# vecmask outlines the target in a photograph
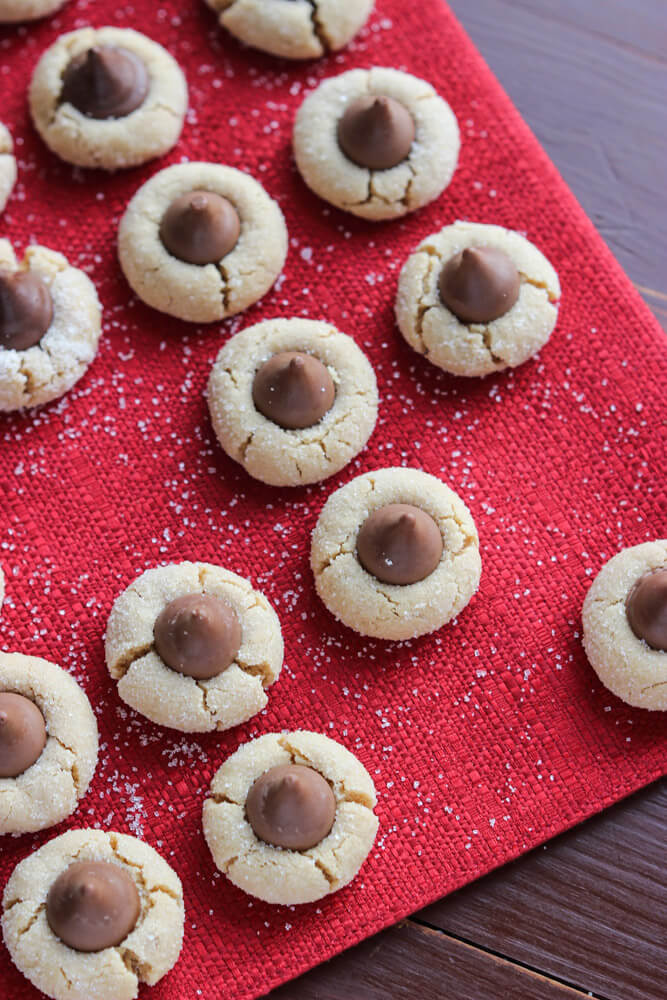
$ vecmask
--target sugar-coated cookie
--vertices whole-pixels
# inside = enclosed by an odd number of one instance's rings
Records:
[[[667,538],[626,548],[609,560],[599,572],[585,598],[582,615],[584,647],[589,660],[601,681],[615,695],[630,705],[652,710],[667,710]]]
[[[183,889],[178,875],[152,847],[133,836],[93,829],[78,829],[60,835],[32,853],[16,866],[5,888],[2,903],[2,926],[5,943],[14,964],[35,987],[54,1000],[135,1000],[141,983],[154,985],[176,964],[182,947],[184,924]]]
[[[12,192],[17,178],[17,169],[16,160],[14,154],[12,138],[7,128],[0,122],[0,213],[3,211]]]
[[[282,270],[287,254],[287,230],[280,207],[254,178],[234,168],[217,164],[195,162],[170,166],[154,176],[135,194],[122,219],[119,230],[119,260],[126,278],[137,295],[149,306],[189,322],[211,323],[238,313],[261,298],[271,287]]]
[[[207,5],[219,14],[220,24],[241,41],[253,47],[277,56],[293,60],[317,58],[328,52],[342,49],[365,24],[373,8],[374,0],[206,0]]]
[[[136,166],[168,152],[180,138],[188,102],[187,84],[179,65],[162,46],[135,30],[112,27],[93,28],[85,27],[61,36],[41,57],[34,72],[29,89],[29,105],[34,125],[48,147],[63,160],[79,166],[112,170]]]
[[[560,287],[558,276],[546,257],[522,235],[499,226],[457,221],[424,240],[408,259],[400,274],[396,304],[396,313],[399,329],[410,346],[436,366],[455,375],[482,376],[522,364],[538,352],[548,340],[557,322]]]
[[[62,254],[40,246],[29,246],[20,264],[8,239],[0,239],[0,296],[5,307],[0,312],[0,412],[40,405],[62,396],[80,379],[96,356],[101,330],[101,306],[94,286],[84,272],[72,266]]]
[[[68,673],[54,664],[40,658],[21,654],[0,652],[0,834],[33,832],[55,825],[71,814],[87,791],[96,767],[98,750],[98,731],[95,717],[85,693]]]
[[[387,468],[361,475],[331,494],[322,511],[312,535],[311,564],[317,592],[329,611],[343,623],[363,635],[396,641],[411,638],[437,630],[463,610],[477,591],[482,571],[477,531],[470,512],[459,496],[437,478],[420,470],[407,468]]]
[[[370,774],[350,751],[328,737],[312,732],[298,731],[289,733],[270,733],[242,745],[216,772],[203,811],[204,834],[216,865],[237,887],[269,903],[292,905],[315,901],[343,887],[354,878],[372,848],[379,824],[374,812],[376,793]]]
[[[183,562],[146,571],[117,598],[110,615],[105,638],[106,663],[112,677],[118,682],[118,693],[126,703],[155,723],[186,732],[222,731],[244,722],[262,710],[268,702],[266,689],[278,679],[283,661],[283,642],[279,619],[267,599],[245,579],[221,567],[205,563]]]
[[[65,5],[68,0],[0,0],[0,24],[17,23],[40,19],[53,13]]]
[[[457,164],[460,145],[459,129],[451,108],[427,82],[399,70],[376,67],[368,70],[355,69],[325,80],[304,101],[297,114],[294,130],[293,145],[297,166],[307,185],[319,196],[341,209],[370,220],[382,220],[400,217],[425,205],[438,197],[450,182]]]
[[[339,471],[366,446],[377,419],[378,397],[375,375],[367,358],[351,338],[328,323],[296,318],[267,320],[246,329],[232,337],[219,353],[208,383],[208,403],[215,432],[224,450],[254,477],[275,486],[296,486],[319,481]]]

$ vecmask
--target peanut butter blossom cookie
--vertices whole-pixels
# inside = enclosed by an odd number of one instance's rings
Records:
[[[146,571],[117,598],[107,625],[105,650],[108,669],[117,682],[119,695],[126,703],[156,723],[187,732],[224,730],[246,721],[267,706],[266,689],[278,679],[283,662],[283,641],[278,617],[266,598],[241,577],[213,564],[186,562]]]
[[[63,255],[38,245],[27,248],[24,260],[19,263],[9,242],[0,238],[0,412],[44,404],[63,395],[81,378],[95,357],[101,332],[101,308],[95,288],[89,278],[80,270],[71,266]]]
[[[48,16],[64,6],[67,0],[0,0],[0,24],[7,23],[16,23],[34,20]]]
[[[119,232],[119,258],[122,269],[131,287],[143,301],[154,308],[187,321],[201,323],[215,322],[242,311],[265,294],[281,272],[287,255],[287,231],[282,213],[278,205],[252,177],[233,168],[210,163],[189,163],[170,167],[153,176],[135,195],[121,221]]]
[[[548,340],[557,322],[561,286],[555,270],[541,252],[521,234],[496,226],[458,221],[424,240],[406,262],[400,275],[396,304],[396,316],[401,333],[412,348],[438,367],[455,375],[480,376],[520,365],[538,352]]]
[[[326,80],[304,101],[297,114],[293,142],[297,166],[307,185],[318,195],[339,208],[370,220],[398,218],[436,199],[448,185],[456,167],[460,145],[458,125],[450,107],[427,82],[394,69],[373,68],[369,70],[356,69]]]
[[[70,815],[86,793],[96,767],[98,748],[98,733],[95,717],[85,694],[71,676],[54,664],[36,657],[0,652],[0,834],[33,832],[54,825]]]
[[[269,53],[289,59],[311,59],[342,48],[351,40],[366,22],[373,7],[374,0],[206,0],[207,5],[218,13],[221,25],[242,42]]]
[[[175,965],[181,951],[184,925],[184,907],[181,880],[153,848],[131,836],[91,829],[73,830],[53,839],[17,865],[7,884],[2,901],[2,924],[4,939],[14,964],[35,987],[54,1000],[132,1000],[137,997],[140,983],[154,985]]]
[[[583,643],[588,658],[603,684],[614,694],[630,705],[653,710],[667,710],[667,538],[624,549],[603,566],[590,588],[583,605]]]
[[[377,797],[371,776],[354,755],[333,740],[313,732],[299,731],[285,734],[270,733],[241,746],[216,772],[203,811],[204,834],[216,865],[237,887],[267,902],[288,905],[313,902],[343,887],[354,878],[372,848],[379,824],[373,811]]]
[[[4,125],[0,122],[0,213],[4,210],[15,184],[17,176],[17,170],[16,161],[13,152],[13,143],[10,133]]]
[[[224,450],[254,477],[274,486],[295,486],[316,482],[337,472],[364,448],[376,423],[378,400],[376,380],[371,365],[352,339],[327,323],[297,318],[269,320],[250,327],[231,338],[218,355],[208,384],[208,403],[215,432]]]
[[[138,165],[167,152],[175,145],[182,131],[188,100],[186,80],[178,64],[162,46],[134,30],[104,27],[99,29],[83,28],[62,36],[44,53],[36,67],[29,89],[30,109],[35,127],[48,147],[64,160],[77,165],[111,170]]]
[[[335,617],[361,634],[389,640],[409,639],[438,629],[465,608],[479,587],[481,564],[477,531],[470,512],[459,496],[436,478],[418,469],[389,468],[361,475],[329,496],[312,535],[311,564],[319,597]]]

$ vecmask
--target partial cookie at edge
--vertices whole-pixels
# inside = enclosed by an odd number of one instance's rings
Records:
[[[15,778],[0,778],[0,834],[33,832],[59,823],[75,810],[87,791],[96,767],[98,750],[98,733],[96,719],[85,693],[68,673],[56,665],[40,658],[21,654],[0,652],[0,690],[22,695],[35,703],[44,717],[47,728],[47,743],[41,755],[31,767]]]
[[[0,348],[0,413],[44,404],[60,397],[70,390],[85,373],[97,354],[102,322],[101,306],[94,285],[84,272],[72,266],[62,254],[40,246],[27,247],[23,261],[19,263],[8,240],[0,239],[0,268],[10,271],[29,270],[37,274],[46,284],[52,296],[54,313],[51,324],[38,344],[24,351]]]
[[[94,997],[98,1000],[134,1000],[141,982],[153,985],[175,965],[181,951],[184,927],[184,907],[181,881],[171,867],[149,844],[127,835],[91,829],[82,829],[68,832],[53,839],[19,863],[10,877],[4,892],[2,922],[4,938],[14,964],[37,988],[56,1000],[72,1000],[71,984],[77,984],[76,997]],[[75,951],[59,940],[49,926],[45,912],[48,893],[53,881],[74,861],[109,861],[119,865],[135,882],[141,903],[141,912],[135,928],[117,947],[89,953]]]
[[[0,214],[4,211],[17,179],[17,167],[11,134],[4,125],[0,122]]]
[[[651,710],[667,710],[667,653],[650,647],[632,632],[626,613],[626,603],[629,592],[637,581],[648,571],[667,567],[667,539],[661,539],[624,549],[602,567],[586,595],[582,612],[584,649],[591,665],[604,685],[615,695],[630,705]]]
[[[374,0],[298,0],[287,3],[279,0],[206,0],[207,5],[219,15],[220,24],[239,40],[250,46],[280,57],[294,60],[318,58],[328,52],[343,48],[354,37],[367,21],[374,5]]]

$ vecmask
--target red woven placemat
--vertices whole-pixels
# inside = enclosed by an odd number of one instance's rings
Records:
[[[660,775],[666,756],[660,716],[627,708],[601,688],[580,647],[580,607],[591,577],[616,550],[666,533],[664,394],[667,372],[664,336],[451,14],[438,0],[380,0],[369,26],[346,52],[312,64],[291,66],[242,48],[218,29],[205,4],[136,0],[131,7],[78,0],[45,24],[0,31],[1,115],[17,139],[21,180],[0,227],[20,248],[32,240],[62,251],[94,278],[105,306],[105,334],[98,360],[72,394],[39,412],[0,419],[0,557],[9,585],[0,625],[1,647],[43,655],[67,667],[83,685],[97,710],[101,733],[100,763],[90,791],[71,821],[45,833],[1,842],[0,889],[17,861],[63,829],[91,824],[141,835],[167,857],[183,879],[187,911],[185,943],[177,968],[150,994],[158,1000],[251,998],[552,836]],[[102,634],[113,597],[146,567],[183,559],[213,560],[252,578],[281,614],[287,663],[264,714],[229,734],[194,737],[155,727],[122,706],[104,668]],[[381,833],[366,865],[353,885],[317,905],[293,909],[268,907],[243,894],[215,872],[201,832],[201,802],[214,770],[241,741],[264,732],[297,726],[322,730],[354,750],[375,777]],[[334,622],[314,595],[308,563],[309,535],[326,496],[357,473],[389,464],[418,465],[440,476],[466,498],[479,527],[484,568],[480,592],[458,622],[430,638],[399,645],[363,640]],[[327,319],[355,337],[375,365],[382,397],[380,420],[368,449],[344,473],[316,487],[292,491],[263,488],[219,451],[209,425],[202,391],[216,351],[232,331],[265,317],[294,314]],[[117,267],[114,246],[118,220],[136,187],[163,165],[189,158],[218,160],[252,172],[282,204],[290,231],[290,256],[277,288],[236,321],[200,329],[173,321],[134,301]],[[307,191],[292,165],[289,127],[305,92],[326,75],[370,64],[396,66],[431,80],[456,111],[464,140],[460,165],[449,190],[434,205],[402,222],[374,226],[330,209]],[[560,325],[539,359],[512,373],[475,381],[451,379],[408,350],[394,327],[392,306],[399,267],[421,238],[460,217],[524,230],[558,267],[564,291]],[[166,160],[114,176],[71,169],[46,152],[28,122],[25,93],[36,59],[58,34],[91,21],[139,28],[168,47],[187,71],[192,106],[181,142]],[[7,1000],[36,996],[2,952],[0,991]]]

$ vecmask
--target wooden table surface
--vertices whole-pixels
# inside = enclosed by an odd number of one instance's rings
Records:
[[[590,996],[606,1000],[667,1000],[665,833],[667,826],[667,785],[658,783],[501,870],[452,895],[271,994],[272,1000],[529,1000],[573,1000]],[[662,325],[667,330],[667,212],[665,206],[667,146],[667,0],[607,0],[595,4],[579,0],[449,0],[456,13]]]

